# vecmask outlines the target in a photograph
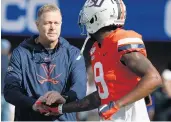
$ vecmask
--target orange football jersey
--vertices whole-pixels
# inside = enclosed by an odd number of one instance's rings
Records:
[[[140,79],[137,75],[128,69],[120,60],[123,54],[131,52],[139,52],[146,56],[146,52],[144,44],[142,40],[142,36],[139,34],[133,31],[128,31],[121,29],[116,29],[116,30],[109,34],[103,41],[102,45],[100,46],[99,47],[98,42],[95,42],[90,51],[92,66],[94,74],[94,77],[95,83],[98,88],[99,95],[101,99],[101,103],[103,104],[107,104],[111,101],[115,101],[119,99],[125,95],[133,89],[137,84]]]

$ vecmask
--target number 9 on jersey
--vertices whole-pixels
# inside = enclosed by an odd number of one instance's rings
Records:
[[[98,92],[101,99],[105,99],[108,98],[109,95],[108,88],[105,81],[104,76],[103,66],[101,62],[96,62],[94,66],[94,75],[96,84],[98,87]]]

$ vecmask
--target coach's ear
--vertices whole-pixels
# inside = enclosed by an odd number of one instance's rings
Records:
[[[40,32],[40,31],[39,27],[40,23],[38,18],[35,22],[37,28],[39,32]]]
[[[38,27],[38,23],[39,25],[38,20],[35,21],[36,27]]]

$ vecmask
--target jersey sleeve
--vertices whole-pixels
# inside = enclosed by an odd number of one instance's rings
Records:
[[[117,50],[120,56],[121,56],[127,53],[134,52],[139,52],[143,54],[145,56],[147,56],[145,46],[143,41],[141,35],[140,35],[137,33],[133,31],[134,32],[127,32],[124,36],[123,34],[122,38],[118,39],[117,42]]]

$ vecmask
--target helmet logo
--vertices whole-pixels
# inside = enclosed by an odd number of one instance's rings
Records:
[[[88,0],[85,4],[85,6],[92,7],[101,7],[102,3],[103,5],[104,0]]]

